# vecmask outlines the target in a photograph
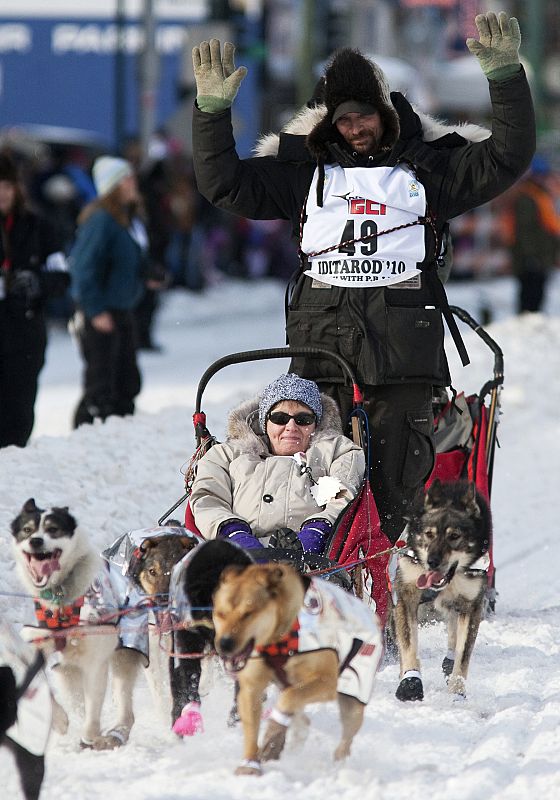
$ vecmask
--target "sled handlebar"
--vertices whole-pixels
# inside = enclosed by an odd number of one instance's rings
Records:
[[[199,381],[196,398],[195,414],[199,414],[201,410],[202,395],[211,378],[220,370],[231,365],[245,362],[281,358],[288,358],[300,356],[307,356],[327,358],[337,363],[352,386],[354,403],[359,405],[364,399],[356,381],[354,373],[345,359],[336,353],[326,349],[311,347],[301,347],[297,348],[287,347],[263,349],[239,352],[227,355],[212,363],[204,373]]]
[[[457,306],[450,306],[450,309],[455,316],[470,327],[483,341],[487,345],[494,355],[494,378],[497,383],[503,383],[504,371],[504,365],[503,352],[498,344],[468,312]]]

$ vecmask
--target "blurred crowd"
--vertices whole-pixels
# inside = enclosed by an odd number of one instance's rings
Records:
[[[560,172],[554,169],[549,158],[537,154],[533,160],[530,170],[511,189],[492,201],[451,221],[451,230],[453,245],[453,264],[451,280],[466,280],[490,278],[502,275],[514,275],[518,278],[524,271],[524,261],[519,244],[525,240],[537,262],[532,265],[531,272],[548,273],[555,267],[560,267]],[[547,230],[546,223],[543,230],[538,206],[534,201],[535,190],[531,187],[538,187],[550,205]],[[542,252],[543,240],[547,240],[547,252]],[[536,234],[528,239],[530,230]],[[529,269],[529,264],[525,262],[525,269]],[[519,311],[530,310],[519,307]],[[527,199],[530,192],[534,197]]]
[[[143,161],[139,139],[131,138],[124,143],[121,155],[134,166],[139,182],[150,243],[150,256],[164,276],[163,289],[182,287],[192,292],[201,292],[225,275],[245,279],[272,277],[286,282],[297,267],[297,254],[288,223],[278,220],[256,221],[233,217],[216,209],[206,202],[197,191],[190,158],[176,141],[160,132],[152,140],[147,161]],[[60,233],[65,251],[69,252],[74,241],[78,213],[96,195],[90,169],[96,154],[93,148],[80,145],[55,145],[31,149],[7,148],[17,160],[32,205],[44,215]],[[515,236],[515,205],[519,196],[519,184],[496,200],[465,214],[451,222],[453,249],[453,265],[450,280],[468,280],[491,277],[519,272],[513,252]],[[560,175],[544,157],[537,157],[535,171],[542,186],[549,194],[560,217]],[[53,318],[70,317],[72,304],[68,297],[50,303],[49,312]],[[560,265],[558,250],[548,268]],[[140,345],[150,347],[149,335]]]
[[[160,350],[151,332],[162,292],[179,289],[197,294],[226,276],[249,280],[275,278],[286,284],[298,267],[297,251],[288,222],[274,220],[254,221],[226,214],[208,204],[196,190],[191,160],[173,139],[161,132],[152,139],[146,159],[137,138],[126,140],[118,157],[103,155],[90,144],[22,142],[0,145],[0,419],[0,445],[25,445],[31,433],[38,377],[44,361],[48,320],[70,325],[79,341],[84,363],[84,393],[74,418],[74,426],[116,414],[134,413],[134,400],[142,384],[135,353],[137,349]],[[541,311],[550,272],[560,265],[560,175],[543,155],[536,155],[528,172],[512,189],[492,202],[451,221],[452,261],[451,280],[480,279],[513,273],[518,283],[518,312]],[[97,287],[91,284],[96,272]]]
[[[286,280],[297,266],[297,256],[287,223],[280,221],[254,221],[232,218],[209,205],[196,190],[191,161],[177,142],[160,131],[152,140],[147,159],[143,159],[139,140],[131,138],[124,143],[120,155],[132,164],[136,173],[143,201],[143,214],[149,236],[150,258],[164,277],[162,290],[181,287],[192,292],[201,292],[225,275],[245,279],[271,277]],[[32,206],[50,221],[60,236],[65,252],[69,253],[75,239],[78,214],[96,195],[91,175],[92,164],[99,152],[92,146],[78,144],[20,145],[16,142],[2,148],[16,160]],[[72,308],[69,293],[66,298],[48,303],[50,316],[63,319],[70,316]],[[147,340],[139,346],[151,344]]]

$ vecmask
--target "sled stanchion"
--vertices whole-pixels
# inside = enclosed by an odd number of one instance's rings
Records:
[[[494,380],[503,383],[504,371],[503,351],[497,343],[471,315],[463,309],[457,306],[450,306],[452,313],[473,330],[484,342],[494,354]]]
[[[486,383],[481,389],[478,396],[481,404],[486,396],[490,394],[490,401],[488,413],[488,425],[485,446],[485,450],[488,478],[488,490],[490,495],[492,483],[493,468],[500,401],[500,393],[504,380],[504,364],[503,351],[497,343],[467,311],[457,306],[450,306],[452,313],[473,330],[489,348],[494,355],[494,378]]]
[[[344,358],[333,352],[322,348],[308,347],[295,348],[291,347],[283,347],[239,352],[225,356],[211,364],[200,379],[196,397],[195,413],[200,413],[203,392],[212,376],[225,367],[244,362],[281,358],[289,358],[301,356],[321,357],[329,359],[337,363],[353,388],[354,397],[359,396],[362,400],[362,395],[352,370]]]
[[[165,521],[188,497],[188,493],[186,493],[172,506],[159,518],[157,522],[158,526],[162,526]]]

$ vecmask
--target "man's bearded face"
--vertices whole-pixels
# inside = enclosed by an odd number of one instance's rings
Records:
[[[335,124],[339,132],[351,149],[361,155],[372,155],[377,152],[384,132],[384,127],[379,112],[369,114],[363,114],[356,112],[349,112],[340,117]]]

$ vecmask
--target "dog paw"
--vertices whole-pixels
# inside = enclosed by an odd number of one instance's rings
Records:
[[[334,753],[333,758],[335,762],[339,762],[345,760],[350,754],[350,746],[346,743],[340,743],[337,747]]]
[[[119,725],[107,731],[106,733],[94,738],[89,746],[96,751],[111,750],[116,749],[127,743],[130,731],[128,727],[123,725]]]
[[[43,629],[35,626],[25,625],[20,631],[21,638],[27,643],[32,645],[40,651],[46,657],[51,656],[55,651],[56,642],[54,637]]]
[[[455,660],[448,657],[445,657],[442,662],[442,670],[445,676],[449,677],[453,671]]]
[[[273,719],[269,719],[266,730],[263,744],[259,751],[259,757],[261,761],[278,760],[283,749],[286,741],[287,726],[280,724]]]
[[[262,776],[262,770],[261,766],[259,762],[255,760],[249,760],[245,759],[235,770],[235,775],[243,776]]]
[[[416,701],[423,700],[424,697],[422,681],[420,677],[404,677],[401,681],[396,691],[396,697],[401,701]]]
[[[451,676],[448,681],[448,691],[455,696],[454,699],[466,699],[466,690],[465,679],[461,676]]]
[[[180,736],[192,736],[198,733],[204,733],[203,719],[200,710],[200,704],[196,702],[189,702],[183,709],[180,717],[177,718],[172,728],[173,732]]]

